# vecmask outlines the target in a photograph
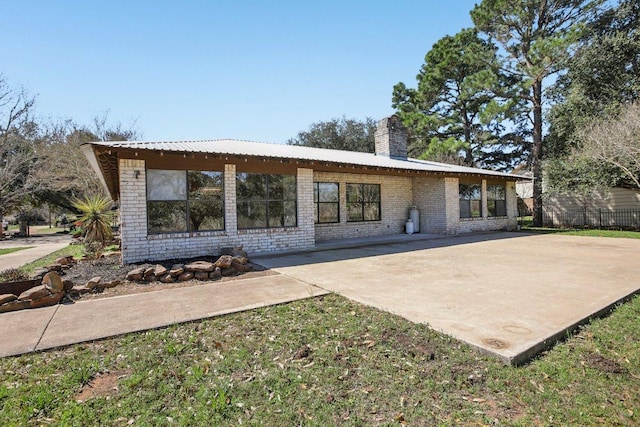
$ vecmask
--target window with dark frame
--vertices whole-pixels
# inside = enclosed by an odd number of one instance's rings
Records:
[[[503,185],[487,185],[487,215],[490,217],[496,217],[507,216],[506,207],[506,187]]]
[[[264,174],[246,173],[236,173],[237,225],[239,229],[249,229],[291,227],[297,226],[297,187],[295,175]]]
[[[148,234],[157,234],[177,232],[211,231],[224,230],[224,200],[223,173],[218,171],[204,171],[162,170],[150,169],[146,171],[147,185],[147,226]]]
[[[318,224],[325,223],[339,223],[339,183],[321,182],[314,182],[314,202],[315,206],[314,213],[314,223]]]
[[[347,220],[349,222],[380,221],[381,217],[380,188],[380,184],[350,184],[346,184]]]
[[[475,218],[482,217],[482,186],[479,184],[465,184],[461,183],[459,186],[459,198],[460,218]]]

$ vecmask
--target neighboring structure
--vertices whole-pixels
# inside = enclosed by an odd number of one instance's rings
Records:
[[[575,194],[545,195],[543,202],[543,221],[545,226],[568,227],[621,228],[625,229],[640,230],[640,190],[616,187],[607,192],[602,191],[588,196],[583,196]]]
[[[317,241],[403,233],[411,206],[419,209],[420,233],[442,233],[451,234],[487,230],[515,229],[517,213],[514,176],[498,172],[407,158],[406,132],[396,115],[380,120],[376,134],[376,154],[231,140],[172,142],[97,142],[83,145],[82,149],[114,200],[120,199],[121,232],[123,261],[130,262],[194,256],[217,252],[219,247],[241,245],[251,253],[269,252],[313,248]]]
[[[515,185],[516,190],[519,216],[530,216],[533,210],[533,173],[521,167],[517,167],[511,172],[517,180]]]

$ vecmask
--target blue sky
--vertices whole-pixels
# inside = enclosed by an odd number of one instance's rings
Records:
[[[379,119],[392,113],[391,98],[393,85],[401,80],[412,87],[426,53],[439,38],[471,25],[469,14],[476,0],[422,1],[198,1],[94,1],[23,1],[4,2],[0,16],[0,71],[11,84],[23,86],[37,97],[37,114],[43,117],[70,118],[84,125],[108,110],[110,121],[135,126],[147,140],[174,140],[232,138],[282,143],[315,122],[338,117]]]

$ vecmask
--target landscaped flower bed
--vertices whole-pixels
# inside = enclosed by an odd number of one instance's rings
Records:
[[[172,285],[188,285],[227,279],[243,275],[254,270],[263,271],[262,267],[250,263],[246,254],[241,247],[221,249],[222,255],[182,260],[172,260],[151,264],[147,263],[122,266],[116,254],[93,260],[77,260],[70,256],[58,258],[52,265],[34,270],[29,280],[0,283],[0,313],[28,308],[44,307],[66,301],[72,302],[80,298],[99,294],[117,287],[127,288],[122,294],[136,293],[142,291],[159,289]]]

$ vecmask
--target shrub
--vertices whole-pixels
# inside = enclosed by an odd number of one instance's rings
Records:
[[[100,196],[94,196],[92,197],[86,197],[81,200],[76,200],[73,205],[77,209],[81,211],[82,215],[79,219],[82,225],[82,229],[85,237],[85,240],[88,244],[96,242],[103,246],[108,242],[112,240],[113,236],[111,228],[111,222],[113,218],[113,214],[109,209],[112,203],[108,198]]]
[[[94,260],[100,258],[103,252],[103,247],[104,247],[101,243],[96,241],[92,242],[87,242],[86,239],[83,245],[85,250],[85,256],[87,259]]]
[[[7,282],[27,280],[28,276],[22,271],[14,268],[10,268],[2,271],[0,271],[0,282]]]

